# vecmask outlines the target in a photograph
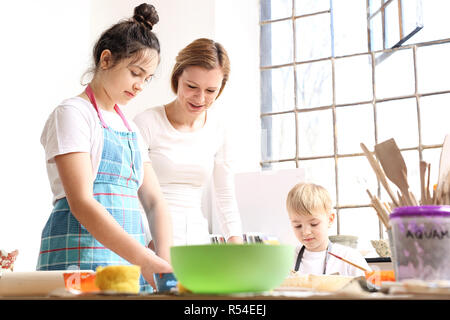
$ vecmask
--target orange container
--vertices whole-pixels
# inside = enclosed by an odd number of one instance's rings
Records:
[[[100,290],[95,284],[95,280],[96,276],[95,272],[68,272],[63,274],[66,289],[78,290],[84,293],[87,292],[99,292]]]
[[[381,286],[381,283],[385,281],[395,281],[395,275],[394,270],[377,270],[375,271],[366,272],[365,274],[366,280],[377,286]]]

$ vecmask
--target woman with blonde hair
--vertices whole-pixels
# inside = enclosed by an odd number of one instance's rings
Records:
[[[204,216],[202,209],[202,198],[210,180],[212,177],[218,211],[218,216],[224,237],[229,242],[242,243],[242,227],[235,197],[233,174],[231,167],[231,156],[224,124],[212,108],[213,104],[223,91],[229,76],[230,64],[227,53],[221,44],[209,39],[202,38],[194,41],[179,52],[171,75],[171,87],[177,98],[167,104],[147,109],[134,119],[148,147],[148,152],[169,208],[172,217],[174,245],[199,244],[209,242],[208,222]]]

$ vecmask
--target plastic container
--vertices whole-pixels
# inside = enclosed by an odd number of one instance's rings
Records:
[[[155,282],[156,288],[158,293],[163,293],[170,292],[172,289],[177,287],[177,282],[178,282],[174,274],[172,273],[154,273],[153,277]]]
[[[394,240],[393,235],[392,228],[390,228],[387,230],[389,245],[391,256],[390,256],[393,267],[394,268],[395,276],[398,277],[397,262],[395,254],[394,244]]]
[[[450,206],[418,206],[414,207],[402,207],[396,208],[390,216],[390,222],[392,226],[394,265],[397,281],[409,279],[416,279],[428,281],[443,280],[450,280]]]

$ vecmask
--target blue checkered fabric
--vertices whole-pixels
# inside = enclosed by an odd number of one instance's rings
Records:
[[[137,192],[143,173],[142,163],[136,133],[115,131],[110,128],[103,128],[104,141],[102,154],[97,175],[93,187],[93,197],[104,206],[125,231],[145,246],[145,237]],[[99,266],[116,265],[126,265],[130,263],[112,251],[106,248],[89,233],[72,214],[66,198],[62,198],[56,202],[53,210],[43,230],[41,238],[41,245],[38,260],[37,270],[67,270],[71,269],[94,270]],[[152,287],[141,277],[141,292],[153,292]]]

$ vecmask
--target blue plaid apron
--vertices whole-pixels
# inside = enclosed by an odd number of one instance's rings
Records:
[[[86,92],[95,108],[103,128],[103,147],[101,159],[96,177],[93,186],[93,195],[96,200],[103,205],[126,232],[145,246],[145,237],[137,192],[143,173],[142,163],[136,133],[132,131],[125,118],[116,104],[115,111],[120,115],[129,131],[123,132],[113,130],[106,125],[96,104],[92,89],[88,85]],[[89,233],[72,214],[66,198],[62,198],[55,203],[54,208],[43,230],[41,238],[41,245],[38,260],[37,270],[66,270],[70,269],[95,270],[98,266],[115,265],[129,265],[130,263],[112,251],[106,248]],[[152,292],[152,288],[141,275],[141,292]]]

